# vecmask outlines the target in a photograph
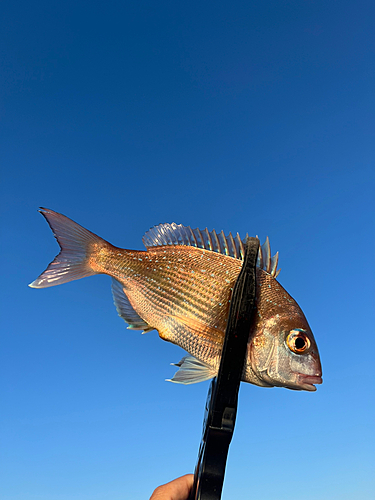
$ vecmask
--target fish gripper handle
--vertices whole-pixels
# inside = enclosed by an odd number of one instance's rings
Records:
[[[203,426],[203,433],[201,441],[190,500],[220,500],[223,484],[228,451],[234,430],[237,408],[239,388],[244,366],[248,343],[250,339],[251,329],[255,307],[256,293],[256,266],[259,247],[259,239],[249,237],[246,242],[244,258],[242,268],[234,286],[233,291],[218,374],[211,383],[207,399],[205,416]]]

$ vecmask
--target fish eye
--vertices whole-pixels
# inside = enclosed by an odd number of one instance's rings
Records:
[[[291,330],[286,339],[286,343],[291,351],[297,354],[301,354],[305,352],[309,349],[310,345],[310,341],[308,337],[305,332],[298,329],[294,330]]]

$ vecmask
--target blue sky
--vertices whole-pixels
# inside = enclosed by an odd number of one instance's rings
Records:
[[[222,499],[253,498],[260,500],[369,500],[374,498],[374,296],[374,248],[375,128],[374,3],[369,1],[333,1],[131,2],[40,1],[35,3],[16,1],[2,3],[0,21],[0,120],[2,313],[1,342],[0,482],[2,500],[146,500],[156,486],[195,469],[208,383],[185,387],[163,381],[175,372],[169,364],[182,358],[182,349],[160,340],[156,334],[127,331],[112,302],[109,277],[97,276],[41,291],[27,287],[56,255],[58,247],[37,208],[41,205],[61,212],[119,247],[143,249],[141,237],[149,227],[162,222],[175,222],[205,228],[269,237],[273,251],[280,251],[280,282],[300,304],[311,325],[321,353],[324,383],[315,393],[260,388],[246,384],[241,387],[237,425],[229,456]]]

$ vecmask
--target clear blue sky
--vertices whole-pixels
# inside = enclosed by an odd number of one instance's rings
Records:
[[[97,276],[41,291],[26,287],[56,255],[58,247],[37,208],[43,206],[62,212],[119,247],[142,249],[141,237],[149,227],[165,221],[270,238],[272,250],[280,252],[280,282],[304,309],[320,349],[324,381],[315,394],[242,385],[236,430],[230,452],[222,500],[241,498],[264,500],[372,500],[375,494],[374,473],[374,340],[375,40],[373,1],[164,1],[2,1],[0,17],[0,128],[2,264],[1,334],[0,493],[1,500],[145,500],[157,485],[195,469],[208,383],[186,387],[164,382],[175,372],[169,363],[180,360],[182,349],[159,340],[158,335],[127,331],[112,302],[109,277]]]

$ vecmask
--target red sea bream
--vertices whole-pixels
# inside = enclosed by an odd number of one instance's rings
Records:
[[[33,288],[50,287],[95,274],[106,274],[112,277],[112,292],[118,313],[128,324],[129,329],[148,331],[156,329],[161,339],[177,344],[190,354],[177,363],[179,369],[171,381],[187,384],[209,379],[215,376],[218,370],[233,286],[241,269],[244,250],[240,237],[195,229],[177,224],[162,224],[149,230],[143,238],[147,251],[139,251],[117,248],[63,215],[47,209],[41,209],[61,248],[60,253],[41,275],[29,286]],[[316,391],[314,384],[322,383],[320,358],[315,340],[305,316],[296,302],[277,281],[278,254],[271,258],[268,237],[258,254],[256,309],[244,368],[242,380],[263,387],[277,386],[291,389]]]

